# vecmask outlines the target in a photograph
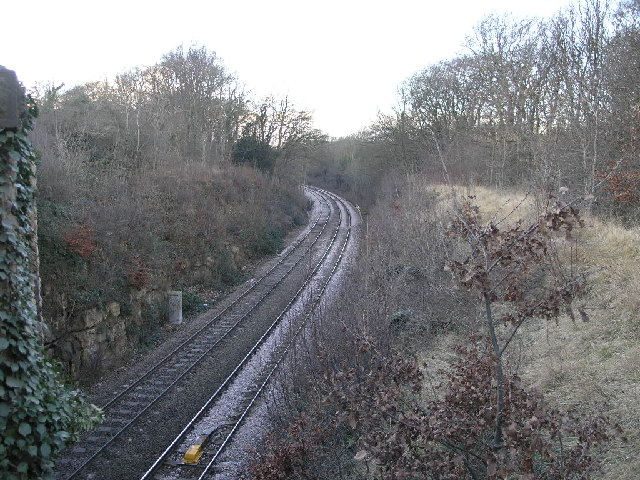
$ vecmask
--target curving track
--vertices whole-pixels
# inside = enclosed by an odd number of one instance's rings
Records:
[[[297,335],[306,323],[339,265],[343,253],[350,239],[351,212],[347,204],[338,197],[320,189],[305,187],[307,195],[314,199],[315,206],[311,224],[280,256],[277,262],[195,331],[137,379],[127,385],[103,405],[107,418],[103,425],[76,445],[59,464],[58,478],[71,479],[152,478],[207,478],[215,468],[215,462],[257,400]],[[205,430],[214,432],[199,466],[186,468],[180,465],[180,460],[190,441]],[[242,376],[250,378],[251,388],[241,382],[242,393],[234,393],[234,384]],[[211,427],[211,416],[216,418],[215,427]],[[278,337],[277,345],[273,345],[273,337]]]
[[[158,479],[207,479],[215,475],[217,462],[226,448],[233,440],[234,436],[267,386],[271,378],[286,356],[298,335],[304,328],[322,299],[323,294],[338,268],[351,237],[351,213],[338,199],[327,192],[320,192],[335,202],[338,209],[339,225],[336,229],[321,258],[295,295],[278,316],[265,334],[237,368],[245,378],[238,379],[239,386],[234,390],[233,386],[222,385],[143,476],[141,480]],[[183,464],[182,459],[184,453],[202,433],[211,433],[211,438],[205,449],[202,458],[196,466]],[[228,383],[236,379],[234,371]]]

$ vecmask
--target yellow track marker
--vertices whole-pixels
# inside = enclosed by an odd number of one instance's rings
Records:
[[[200,435],[197,440],[195,444],[191,445],[185,454],[183,458],[183,462],[187,464],[194,464],[198,462],[202,456],[204,451],[204,447],[205,443],[209,440],[209,435]]]

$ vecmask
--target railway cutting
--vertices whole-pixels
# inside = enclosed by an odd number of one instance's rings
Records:
[[[350,205],[338,196],[317,188],[305,187],[305,193],[314,203],[308,227],[253,279],[203,317],[197,327],[166,347],[163,355],[140,374],[119,387],[102,405],[107,419],[100,427],[86,435],[58,460],[56,479],[142,479],[215,478],[221,455],[234,440],[234,436],[260,399],[269,382],[298,336],[312,320],[314,310],[323,299],[328,286],[341,268],[345,251],[354,241],[351,231],[356,213]]]

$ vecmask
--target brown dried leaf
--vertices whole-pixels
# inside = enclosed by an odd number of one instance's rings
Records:
[[[350,413],[347,420],[349,425],[351,429],[355,429],[357,425],[357,421],[356,416],[353,412],[351,413]]]
[[[493,454],[489,454],[487,460],[487,477],[489,478],[496,475],[497,469],[497,462],[495,457]]]

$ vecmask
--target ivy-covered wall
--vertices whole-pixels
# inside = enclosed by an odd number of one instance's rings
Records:
[[[4,480],[50,478],[54,454],[63,447],[73,434],[100,418],[99,413],[86,403],[78,393],[69,389],[62,383],[54,365],[44,354],[40,336],[36,299],[37,271],[33,264],[37,262],[34,189],[35,156],[28,138],[37,109],[34,103],[24,95],[13,72],[0,67],[0,431],[2,435],[0,445],[0,471]]]

